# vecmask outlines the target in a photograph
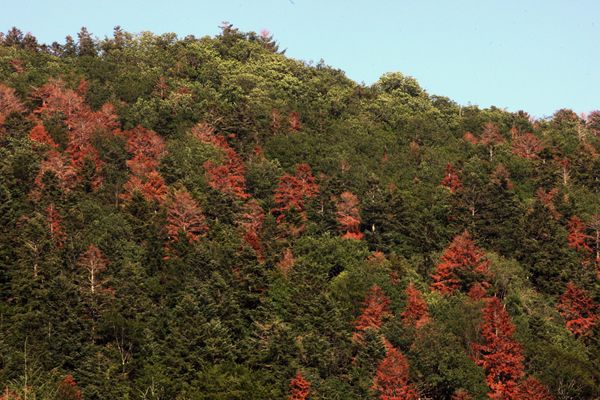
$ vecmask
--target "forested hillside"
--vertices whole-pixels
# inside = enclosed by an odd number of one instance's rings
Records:
[[[116,27],[112,38],[96,39],[85,29],[62,44],[45,45],[14,28],[0,37],[0,391],[0,399],[312,399],[450,399],[559,400],[600,398],[600,157],[600,111],[581,116],[566,108],[543,120],[524,113],[459,105],[447,98],[427,93],[416,80],[398,73],[385,74],[371,87],[351,81],[338,69],[288,58],[269,33],[243,33],[226,23],[217,37],[131,34]]]

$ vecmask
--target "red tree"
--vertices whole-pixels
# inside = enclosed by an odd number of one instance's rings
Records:
[[[440,291],[443,294],[450,294],[462,288],[468,289],[474,286],[477,281],[473,282],[473,278],[482,279],[487,273],[487,268],[489,263],[484,257],[484,252],[476,246],[469,233],[465,231],[461,234],[456,236],[451,243],[444,251],[436,268],[436,272],[432,276],[433,280],[432,289]]]
[[[452,164],[448,163],[445,169],[445,173],[444,177],[440,183],[440,185],[449,189],[451,193],[454,193],[462,188],[462,184],[459,177]]]
[[[253,199],[244,204],[242,218],[239,225],[243,231],[245,242],[253,248],[260,262],[264,261],[262,246],[259,233],[262,228],[263,222],[265,217],[264,212],[257,200]]]
[[[412,326],[417,328],[417,329],[429,322],[429,311],[427,303],[424,300],[420,291],[414,287],[413,283],[410,283],[406,289],[407,303],[405,310],[401,315],[403,322],[407,326]]]
[[[585,233],[586,227],[584,223],[576,216],[572,216],[568,222],[568,246],[578,251],[592,252],[592,248],[586,242],[592,238]]]
[[[62,226],[62,218],[59,213],[54,204],[50,204],[46,209],[47,218],[49,227],[50,234],[54,242],[56,247],[62,248],[66,239],[66,235]]]
[[[44,177],[49,173],[55,176],[59,189],[65,193],[68,193],[75,186],[77,178],[77,174],[75,170],[58,151],[51,150],[47,155],[45,160],[40,163],[40,167],[34,181],[36,188],[32,193],[34,198],[38,198],[41,191],[45,189]]]
[[[310,394],[310,390],[311,386],[310,382],[305,379],[300,371],[298,371],[294,378],[290,381],[290,394],[288,398],[290,400],[306,400]]]
[[[203,164],[206,172],[207,182],[210,187],[220,192],[237,198],[243,200],[251,197],[246,191],[245,167],[242,159],[232,147],[227,142],[224,136],[215,134],[214,128],[208,124],[204,123],[198,123],[191,131],[192,135],[203,143],[210,144],[214,146],[223,152],[224,159],[220,165],[218,165],[212,161],[208,161]],[[235,135],[230,135],[230,137],[235,137]]]
[[[185,189],[174,192],[167,210],[166,232],[171,242],[178,242],[181,235],[185,236],[186,240],[190,243],[198,241],[201,237],[205,235],[208,229],[202,210],[187,191]]]
[[[58,386],[56,395],[58,400],[82,400],[82,394],[78,387],[77,388],[77,383],[71,374],[67,374],[61,381]]]
[[[58,146],[51,137],[48,133],[45,128],[42,124],[38,124],[30,131],[29,135],[29,139],[36,142],[48,145],[52,148],[57,148]]]
[[[353,340],[357,342],[362,342],[364,332],[370,329],[375,330],[379,330],[383,323],[384,318],[392,315],[389,309],[390,300],[379,286],[375,284],[369,290],[363,302],[361,313],[354,322],[354,326],[356,331],[353,336]]]
[[[478,139],[474,136],[472,132],[467,131],[463,136],[463,140],[473,145],[477,145],[479,143]]]
[[[460,390],[455,391],[453,395],[452,396],[451,400],[472,400],[472,396],[466,391],[462,389],[458,389]]]
[[[567,329],[577,336],[585,336],[589,335],[594,327],[597,323],[599,318],[596,312],[597,306],[585,290],[578,288],[574,283],[569,282],[565,291],[560,297],[557,308],[562,317],[566,320],[566,325]]]
[[[491,391],[488,395],[491,399],[520,400],[518,393],[518,384],[524,373],[522,348],[520,344],[513,339],[515,328],[508,313],[498,298],[494,297],[488,299],[487,304],[483,312],[483,322],[481,334],[484,340],[482,344],[473,344],[472,348],[477,354],[476,363],[485,369],[487,384]]]
[[[360,216],[359,202],[357,196],[347,191],[341,194],[339,200],[336,204],[336,210],[337,208],[336,217],[341,229],[344,233],[342,237],[348,239],[359,240],[363,238],[364,234],[360,230],[360,225],[361,221]]]
[[[409,381],[409,364],[407,358],[398,350],[391,345],[388,341],[384,339],[384,343],[386,350],[386,355],[377,367],[377,371],[374,380],[373,388],[379,395],[379,400],[417,400],[419,397],[415,388]]]
[[[155,132],[139,126],[123,133],[128,138],[127,143],[127,149],[129,153],[133,155],[132,159],[128,160],[127,164],[131,172],[128,182],[124,186],[124,193],[120,196],[125,200],[131,200],[135,193],[141,194],[146,200],[161,203],[166,199],[167,189],[163,178],[157,170],[161,158],[165,153],[165,147],[164,140]]]
[[[554,219],[558,220],[561,216],[556,207],[554,203],[554,198],[558,192],[558,188],[554,188],[546,192],[541,186],[536,192],[536,196],[539,203],[543,205]]]
[[[293,267],[295,263],[295,259],[292,251],[290,248],[286,248],[283,253],[281,260],[277,264],[277,269],[281,272],[284,277],[287,277],[289,273]]]
[[[108,260],[96,246],[91,243],[84,254],[80,256],[77,262],[78,266],[86,271],[87,275],[87,283],[89,286],[89,293],[93,296],[103,291],[102,287],[106,281],[100,279],[100,274],[105,271],[108,265]]]
[[[490,160],[492,160],[495,147],[500,144],[504,143],[504,139],[501,134],[497,126],[492,122],[487,122],[484,126],[482,135],[479,143],[484,146],[488,147],[489,156]]]
[[[547,389],[540,381],[533,377],[529,377],[521,382],[518,388],[518,394],[516,398],[526,400],[554,400],[554,398]]]
[[[301,130],[301,124],[300,115],[298,112],[294,111],[289,114],[289,122],[290,130],[294,132],[297,132]]]
[[[14,89],[5,85],[0,83],[0,125],[3,125],[10,114],[24,112],[25,108],[20,101],[16,95]]]
[[[531,133],[524,133],[526,134],[521,134],[515,137],[512,143],[512,152],[520,157],[528,159],[539,159],[539,154],[544,148],[541,140]]]
[[[286,218],[286,212],[293,209],[300,215],[302,220],[306,220],[305,206],[307,201],[318,193],[319,187],[316,183],[309,164],[297,164],[295,175],[286,174],[280,177],[278,187],[275,189],[274,200],[277,207],[271,211],[277,214],[277,221],[280,222]]]

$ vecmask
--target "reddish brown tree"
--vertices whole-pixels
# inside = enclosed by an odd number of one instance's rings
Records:
[[[578,288],[574,283],[569,282],[564,293],[560,297],[557,309],[566,322],[566,328],[576,336],[588,336],[596,325],[600,316],[596,313],[597,306],[585,290]]]
[[[547,389],[540,381],[533,377],[529,377],[521,382],[518,388],[518,399],[527,400],[554,400],[554,398]]]
[[[281,127],[281,118],[279,110],[275,108],[273,108],[271,112],[271,121],[270,126],[271,132],[273,135],[277,135],[280,131]]]
[[[32,193],[35,198],[39,197],[40,193],[45,187],[44,177],[49,173],[55,176],[59,189],[65,193],[69,193],[76,184],[77,180],[77,175],[75,170],[58,151],[51,150],[48,153],[45,160],[40,163],[40,167],[34,181],[36,188]]]
[[[264,258],[261,241],[260,240],[260,234],[265,216],[262,208],[256,199],[252,199],[244,204],[243,209],[242,217],[239,225],[243,232],[245,242],[253,248],[259,261],[263,262]]]
[[[405,293],[407,297],[407,304],[405,310],[401,315],[404,325],[414,327],[418,329],[429,322],[429,311],[428,306],[419,290],[415,288],[412,282],[408,285]]]
[[[500,133],[499,128],[492,122],[487,122],[484,126],[481,138],[479,142],[482,145],[488,148],[489,156],[490,161],[493,159],[494,151],[495,147],[503,143],[504,143],[504,139]]]
[[[237,198],[243,200],[250,197],[246,192],[246,188],[245,169],[243,163],[237,154],[234,152],[229,154],[228,159],[220,165],[217,165],[211,161],[208,161],[203,164],[206,172],[207,182],[210,187],[220,192]]]
[[[138,176],[143,176],[148,174],[157,168],[163,155],[164,155],[166,150],[164,140],[155,132],[140,126],[138,126],[130,130],[124,132],[123,135],[128,138],[126,146],[129,153],[133,155],[133,158],[127,161],[127,165],[130,169],[132,173]]]
[[[452,396],[452,400],[473,400],[473,398],[467,391],[462,389],[458,389]]]
[[[458,175],[452,164],[448,163],[445,169],[445,173],[444,177],[440,183],[440,185],[449,189],[451,193],[455,193],[462,188],[462,184]]]
[[[295,259],[291,248],[287,248],[283,251],[283,255],[281,259],[277,264],[277,268],[282,274],[286,278],[293,267],[295,263]]]
[[[16,95],[14,89],[5,85],[0,83],[0,125],[3,125],[5,122],[7,117],[14,113],[20,113],[25,111],[25,108],[20,101]]]
[[[140,194],[147,202],[155,202],[162,204],[166,198],[168,190],[163,178],[157,171],[151,171],[148,175],[140,177],[132,174],[123,187],[124,191],[120,196],[123,199],[127,201],[131,200],[136,193]]]
[[[432,289],[440,291],[443,294],[450,294],[462,288],[466,290],[470,289],[475,283],[482,283],[481,279],[485,277],[489,261],[485,259],[483,251],[477,247],[468,232],[465,231],[461,234],[456,236],[450,244],[444,251],[436,268],[436,272],[432,276],[433,280]]]
[[[207,233],[208,227],[201,208],[192,197],[187,190],[183,189],[174,192],[167,209],[167,219],[165,229],[170,242],[178,242],[182,234],[188,242],[192,243],[197,241]]]
[[[61,248],[63,247],[66,239],[66,234],[62,226],[62,218],[60,214],[54,205],[55,204],[51,204],[46,208],[46,212],[49,228],[50,234],[53,240],[56,247]]]
[[[383,291],[378,285],[374,284],[367,293],[361,309],[361,313],[354,322],[354,326],[356,331],[353,335],[353,340],[356,342],[361,343],[363,339],[363,333],[368,330],[373,330],[377,331],[381,328],[384,319],[391,315],[389,307],[390,301]]]
[[[478,139],[474,136],[472,132],[467,131],[463,136],[463,140],[473,145],[477,145],[479,143]]]
[[[453,395],[452,396],[451,400],[472,400],[472,396],[466,391],[462,389],[458,389],[460,390],[455,391]]]
[[[71,374],[67,374],[61,381],[58,385],[56,396],[57,400],[82,400],[82,394],[80,390],[77,385],[77,383]]]
[[[106,269],[108,265],[108,260],[96,246],[91,243],[84,254],[80,256],[77,262],[78,266],[86,271],[87,275],[87,281],[89,292],[92,296],[96,295],[104,291],[102,286],[107,282],[99,277]]]
[[[0,400],[21,400],[21,397],[15,392],[11,390],[7,387],[5,387],[5,388],[0,395]]]
[[[548,211],[553,218],[557,220],[560,219],[561,215],[556,208],[554,202],[554,198],[558,192],[558,188],[554,188],[549,191],[545,191],[541,186],[536,192],[536,196],[539,203],[543,205]]]
[[[300,371],[298,371],[294,378],[291,379],[290,384],[290,394],[288,398],[290,400],[307,400],[310,393],[311,386],[310,382],[305,379]]]
[[[578,251],[588,252],[592,252],[592,248],[588,245],[587,241],[591,240],[591,236],[586,234],[586,227],[584,223],[576,216],[572,216],[568,222],[568,246]]]
[[[299,214],[302,220],[306,220],[305,206],[307,201],[318,193],[319,187],[308,164],[297,164],[295,175],[286,174],[280,177],[278,186],[275,190],[274,199],[276,207],[271,211],[277,215],[277,221],[282,222],[286,217],[286,213],[293,210]]]
[[[539,153],[544,150],[544,146],[540,139],[531,133],[525,133],[517,136],[513,139],[512,146],[512,152],[520,157],[528,159],[539,159]]]
[[[476,354],[475,362],[484,368],[486,375],[486,381],[491,391],[488,396],[493,399],[520,400],[518,393],[519,382],[524,373],[522,347],[513,337],[515,328],[508,313],[501,302],[497,297],[487,299],[487,304],[483,312],[483,323],[481,329],[481,333],[483,337],[483,343],[471,345]]]
[[[297,132],[301,130],[301,122],[300,115],[298,112],[294,111],[289,114],[289,126],[291,131],[293,132]]]
[[[508,170],[502,164],[498,164],[494,171],[492,173],[490,178],[492,183],[507,190],[513,190],[513,184],[510,179],[510,175]]]
[[[407,358],[397,349],[392,346],[388,341],[384,339],[384,345],[386,349],[386,355],[377,367],[377,371],[374,380],[373,388],[378,394],[380,400],[417,400],[419,397],[416,389],[413,385],[409,383],[409,364]]]
[[[358,240],[362,239],[365,235],[360,230],[360,225],[361,221],[360,216],[360,211],[358,198],[350,192],[346,191],[341,194],[339,199],[336,204],[336,214],[337,220],[340,226],[340,230],[344,233],[342,237],[347,239]]]
[[[33,141],[38,143],[45,144],[52,148],[57,148],[58,146],[51,137],[48,133],[43,125],[38,124],[30,131],[29,135],[29,139]]]

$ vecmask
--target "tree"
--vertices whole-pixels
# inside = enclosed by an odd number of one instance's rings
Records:
[[[407,304],[405,310],[401,315],[403,322],[406,326],[412,326],[417,328],[417,329],[429,322],[429,313],[428,306],[422,296],[422,294],[419,290],[415,288],[412,282],[408,285],[405,293],[407,297]]]
[[[264,258],[262,246],[260,238],[260,233],[264,221],[265,215],[263,210],[259,203],[256,199],[252,199],[244,204],[241,219],[239,225],[243,232],[243,237],[245,242],[252,247],[256,254],[259,261],[264,261]]]
[[[20,113],[25,111],[25,108],[20,101],[16,95],[14,89],[5,85],[0,82],[0,126],[4,124],[7,117],[14,113]]]
[[[82,400],[82,394],[77,385],[77,383],[71,374],[68,374],[62,379],[58,385],[56,396],[58,400]]]
[[[451,193],[455,193],[462,188],[462,184],[459,177],[452,164],[448,163],[445,169],[445,173],[444,177],[440,183],[440,185],[449,189]]]
[[[290,381],[290,394],[288,397],[289,400],[307,400],[310,393],[311,386],[310,382],[305,379],[300,371],[298,371],[294,378]]]
[[[305,208],[307,201],[315,196],[319,192],[319,187],[315,180],[310,167],[308,164],[300,164],[296,166],[296,170],[294,175],[285,174],[279,179],[279,183],[274,193],[274,200],[276,207],[270,211],[277,215],[277,222],[281,222],[286,219],[286,213],[293,211],[299,214],[302,221],[307,219]]]
[[[576,216],[572,216],[568,222],[568,246],[578,251],[588,252],[592,252],[591,248],[587,243],[592,237],[585,233],[586,227],[584,223]]]
[[[518,156],[526,159],[530,159],[534,160],[539,158],[539,154],[545,148],[541,140],[531,133],[524,133],[526,134],[521,134],[515,137],[512,143],[512,152]]]
[[[62,218],[60,214],[54,205],[55,204],[50,204],[46,209],[48,223],[50,234],[54,242],[56,247],[61,248],[63,247],[66,239],[66,234],[62,226]]]
[[[386,355],[382,361],[378,364],[376,375],[374,379],[373,388],[379,395],[379,400],[417,400],[419,397],[415,387],[409,383],[409,366],[407,358],[397,349],[392,346],[388,341],[384,339],[384,344],[386,351]]]
[[[206,234],[208,228],[202,210],[191,196],[187,190],[183,189],[174,192],[167,210],[167,220],[165,228],[170,242],[178,242],[182,234],[190,244],[197,241]]]
[[[300,114],[296,111],[294,111],[289,114],[289,126],[291,131],[293,132],[297,132],[301,130],[301,125]]]
[[[518,399],[537,400],[554,400],[554,398],[547,389],[540,381],[533,377],[528,377],[527,379],[523,380],[520,384],[518,388]]]
[[[487,122],[484,126],[482,135],[479,144],[487,147],[489,154],[489,160],[492,161],[495,147],[505,142],[497,126],[492,122]]]
[[[389,307],[390,301],[383,291],[378,285],[374,284],[367,293],[361,309],[361,313],[356,319],[353,324],[355,328],[355,332],[352,339],[356,342],[361,343],[363,339],[363,333],[368,330],[373,330],[378,331],[381,327],[385,318],[392,316]]]
[[[569,282],[564,293],[560,297],[557,309],[566,322],[566,328],[575,335],[584,337],[590,335],[592,330],[596,326],[599,317],[596,313],[597,306],[585,290],[577,287],[573,282]]]
[[[513,337],[515,328],[508,313],[501,302],[497,297],[488,298],[483,313],[483,323],[481,327],[481,333],[484,342],[480,344],[472,344],[472,348],[476,353],[475,362],[485,369],[487,384],[491,391],[488,396],[493,399],[520,400],[518,393],[519,382],[524,373],[522,347]]]
[[[472,400],[472,397],[467,391],[460,389],[453,393],[451,400]]]
[[[465,231],[461,234],[456,236],[450,244],[444,251],[436,268],[436,272],[432,276],[434,283],[431,285],[432,289],[439,291],[443,294],[451,294],[459,289],[468,290],[476,283],[480,283],[487,273],[487,269],[489,261],[484,258],[484,252],[476,246],[469,233]]]
[[[365,236],[360,230],[360,225],[361,221],[360,216],[359,202],[357,196],[347,191],[341,194],[339,199],[336,204],[336,208],[337,210],[336,215],[338,223],[340,226],[340,230],[344,233],[342,237],[348,239],[360,240]]]
[[[38,124],[30,131],[29,135],[29,139],[35,142],[43,144],[55,149],[59,147],[48,133],[45,128],[42,124]]]
[[[102,286],[107,282],[99,277],[106,269],[108,265],[108,260],[94,244],[90,244],[84,254],[80,256],[77,262],[78,266],[86,271],[87,275],[87,281],[89,292],[93,297],[102,291]]]

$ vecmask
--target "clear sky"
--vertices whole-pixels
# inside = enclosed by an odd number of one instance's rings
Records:
[[[328,65],[344,70],[355,81],[371,84],[387,71],[398,71],[415,77],[429,93],[447,96],[462,104],[493,105],[513,111],[523,109],[538,117],[549,116],[557,109],[567,107],[581,113],[600,108],[600,0],[264,0],[100,0],[22,0],[2,2],[0,15],[0,29],[5,32],[13,26],[34,34],[40,42],[62,41],[67,34],[75,35],[83,25],[97,37],[111,36],[113,26],[118,25],[131,32],[150,31],[155,33],[174,32],[181,36],[192,34],[199,36],[216,34],[221,21],[229,21],[244,31],[269,29],[290,57],[318,62],[322,57]]]

